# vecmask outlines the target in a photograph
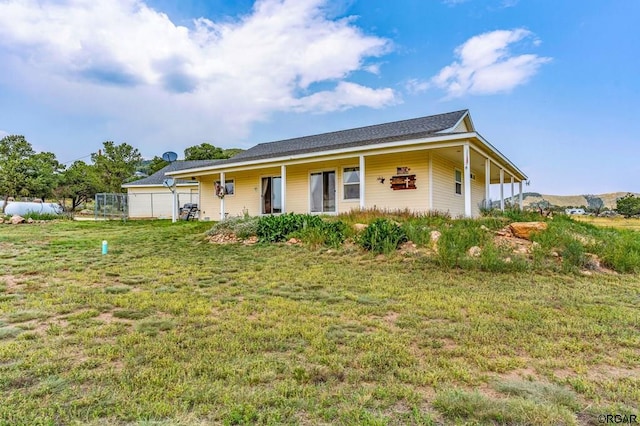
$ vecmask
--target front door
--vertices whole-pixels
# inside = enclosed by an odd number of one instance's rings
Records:
[[[310,196],[311,194],[310,211],[313,213],[336,213],[336,192],[335,171],[327,171],[323,172],[311,173],[310,178]]]

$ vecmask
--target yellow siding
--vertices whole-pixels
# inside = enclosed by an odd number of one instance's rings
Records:
[[[453,132],[465,132],[469,131],[469,130],[466,124],[466,120],[462,120],[453,130]]]
[[[200,220],[214,220],[216,221],[220,219],[220,204],[219,199],[215,195],[214,183],[216,179],[212,176],[203,176],[200,181]]]
[[[414,211],[425,212],[429,210],[429,150],[390,154],[365,156],[365,207],[391,210],[407,208]],[[290,165],[286,167],[286,212],[309,213],[309,191],[310,173],[314,172],[335,170],[336,174],[336,200],[338,213],[360,208],[359,200],[343,200],[343,168],[359,166],[358,157],[345,159]],[[226,196],[224,200],[226,217],[239,216],[246,212],[250,215],[261,215],[261,177],[281,175],[280,166],[262,169],[225,173],[225,179],[235,180],[235,194]],[[433,210],[448,211],[453,217],[464,216],[464,183],[462,195],[455,195],[455,168],[462,170],[462,161],[455,163],[439,155],[432,151],[433,177]],[[202,220],[220,220],[220,200],[214,193],[214,182],[219,180],[219,175],[201,176],[201,190],[200,203]],[[416,190],[391,190],[390,185],[390,178],[397,173],[397,167],[410,167],[409,174],[416,174]],[[471,208],[474,216],[479,214],[479,203],[484,199],[484,176],[473,169],[477,179],[471,182]],[[378,181],[378,177],[384,178],[384,184]]]
[[[485,197],[485,187],[484,172],[482,175],[476,171],[472,170],[476,177],[476,179],[471,181],[471,198],[472,216],[480,216],[480,206],[483,201]]]
[[[456,164],[433,153],[433,200],[434,204],[433,209],[450,213],[452,217],[455,217],[464,215],[464,184],[463,182],[462,195],[455,194],[455,169],[457,168],[462,172],[462,163]]]
[[[280,176],[280,167],[271,168],[229,173],[225,173],[225,180],[229,180],[233,179],[235,183],[235,194],[225,196],[224,201],[224,205],[226,217],[241,216],[246,212],[253,216],[261,214],[261,177],[266,176]],[[215,194],[215,182],[220,180],[220,175],[216,175],[204,176],[201,179],[201,189],[202,193],[201,198],[201,214],[203,218],[209,217],[209,220],[220,220],[220,200]]]
[[[429,207],[429,174],[428,170],[429,160],[428,151],[414,151],[410,152],[366,157],[365,168],[366,172],[365,183],[365,208],[391,209],[391,210],[407,208],[414,211],[427,211]],[[391,176],[396,175],[398,167],[410,167],[409,173],[416,175],[416,190],[392,190],[390,186]],[[381,184],[376,178],[382,177],[386,180]]]

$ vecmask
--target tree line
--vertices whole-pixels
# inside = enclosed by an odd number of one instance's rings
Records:
[[[145,162],[137,149],[126,143],[117,144],[112,141],[105,141],[98,152],[92,153],[90,165],[79,159],[67,167],[58,161],[54,153],[48,152],[35,152],[31,144],[22,135],[11,135],[0,139],[0,194],[4,195],[2,213],[10,197],[16,199],[24,197],[36,198],[41,200],[52,199],[60,200],[62,205],[66,205],[65,201],[69,200],[68,208],[73,211],[94,197],[96,193],[107,192],[114,193],[123,192],[122,184],[136,179],[133,174],[138,170],[151,174],[163,169],[168,163],[158,156]],[[185,149],[185,160],[208,160],[229,158],[243,150],[237,149],[223,149],[206,143]]]

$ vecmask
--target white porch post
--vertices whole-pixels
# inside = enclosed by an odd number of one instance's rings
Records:
[[[491,166],[490,159],[486,157],[485,162],[485,208],[490,209],[492,208],[491,203],[490,196],[491,198],[490,192]]]
[[[225,200],[223,195],[220,199],[220,220],[224,220],[225,218]],[[222,189],[226,188],[225,187],[225,174],[224,172],[220,172],[220,184]]]
[[[472,217],[471,198],[471,189],[470,166],[470,151],[469,144],[465,143],[463,146],[463,150],[464,174],[463,178],[464,188],[464,201],[465,217]]]
[[[429,156],[428,160],[429,162],[428,167],[429,165],[428,176],[428,186],[429,196],[428,194],[429,200],[428,199],[429,205],[429,210],[432,211],[434,210],[433,189],[433,163],[432,154],[430,150],[429,152]]]
[[[501,211],[504,211],[505,207],[504,200],[504,169],[501,168],[500,171],[500,207]]]
[[[286,167],[285,165],[281,165],[281,212],[284,213],[286,212]]]
[[[511,208],[514,208],[515,204],[515,200],[514,183],[514,176],[512,175],[510,179],[511,187]]]
[[[361,210],[364,210],[366,205],[365,200],[365,159],[364,155],[359,155],[359,175],[360,179],[359,186],[359,206]]]
[[[522,210],[523,210],[523,193],[522,180],[520,180],[519,183],[519,209]]]

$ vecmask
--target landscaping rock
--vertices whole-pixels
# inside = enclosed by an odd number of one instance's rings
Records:
[[[525,239],[530,239],[531,232],[539,232],[543,231],[547,229],[547,224],[544,222],[514,222],[509,225],[509,227],[514,236]]]
[[[296,238],[291,238],[287,241],[287,245],[291,245],[300,244],[301,242],[302,241]]]
[[[489,231],[490,229],[484,225],[482,225],[481,224],[480,229],[484,231]]]
[[[591,270],[601,271],[602,267],[601,262],[599,258],[596,254],[587,253],[586,256],[585,268]]]
[[[369,226],[366,224],[357,223],[353,225],[353,227],[356,232],[360,232],[367,228]]]
[[[29,224],[33,224],[34,223],[34,219],[30,218],[28,218],[26,222]]]
[[[500,230],[495,232],[497,236],[510,238],[513,237],[513,234],[509,226],[506,226]]]
[[[482,251],[480,247],[478,246],[471,246],[468,251],[468,255],[471,257],[478,257],[480,256]]]
[[[0,218],[0,224],[4,223],[5,219],[4,221],[4,218]]]
[[[402,243],[399,248],[401,253],[404,254],[410,253],[414,253],[418,251],[417,246],[417,244],[416,244],[411,241],[407,241],[407,242]]]
[[[10,223],[15,225],[18,224],[26,222],[24,221],[26,220],[22,217],[18,215],[13,215],[9,221],[10,221]]]
[[[245,245],[252,245],[258,243],[259,240],[257,236],[252,236],[248,238],[243,240],[242,243]]]
[[[441,236],[441,232],[440,232],[436,230],[432,230],[430,234],[430,239],[433,244],[437,243]]]

